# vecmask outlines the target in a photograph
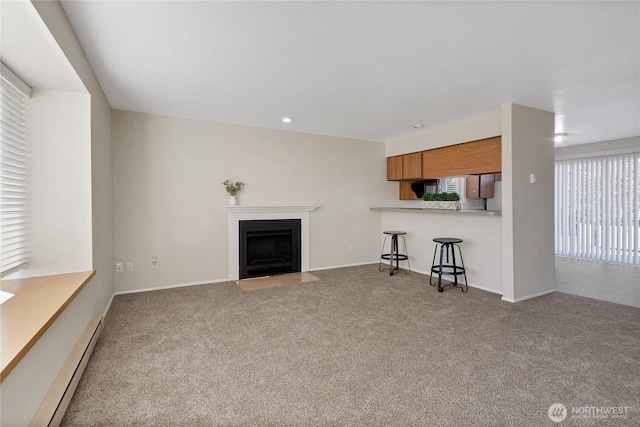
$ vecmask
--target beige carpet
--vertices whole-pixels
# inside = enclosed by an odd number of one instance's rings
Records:
[[[106,325],[62,424],[68,426],[449,426],[640,425],[640,309],[559,293],[515,304],[500,301],[500,296],[471,288],[467,294],[449,286],[441,295],[419,274],[388,276],[373,265],[316,272],[317,282],[244,292],[234,282],[116,296],[106,319]],[[546,413],[552,403],[561,403],[568,407],[629,407],[626,419],[567,419],[561,424],[553,424]]]

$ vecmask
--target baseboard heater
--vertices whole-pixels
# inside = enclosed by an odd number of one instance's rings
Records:
[[[30,427],[58,427],[60,424],[77,386],[102,329],[103,319],[101,315],[96,315],[89,322],[86,328],[37,411],[29,426]]]

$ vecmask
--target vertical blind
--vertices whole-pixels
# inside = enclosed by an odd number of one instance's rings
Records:
[[[0,91],[0,260],[0,278],[21,268],[27,263],[29,254],[28,199],[28,161],[26,141],[27,132],[26,111],[28,98],[20,91],[6,78],[3,69]]]
[[[555,250],[557,255],[630,264],[640,265],[639,251],[640,217],[640,153],[632,153],[555,161]]]

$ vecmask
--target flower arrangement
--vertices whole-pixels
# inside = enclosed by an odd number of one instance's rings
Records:
[[[422,198],[425,201],[459,201],[460,197],[458,193],[454,192],[449,193],[445,192],[443,193],[425,193]]]
[[[241,189],[244,184],[244,183],[239,181],[234,183],[232,180],[226,180],[221,184],[224,185],[227,193],[231,196],[236,196],[237,194]]]

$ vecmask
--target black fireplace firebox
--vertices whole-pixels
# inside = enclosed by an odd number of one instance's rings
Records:
[[[296,272],[301,272],[301,219],[287,219],[285,220],[257,220],[239,221],[239,260],[240,264],[239,279]]]

